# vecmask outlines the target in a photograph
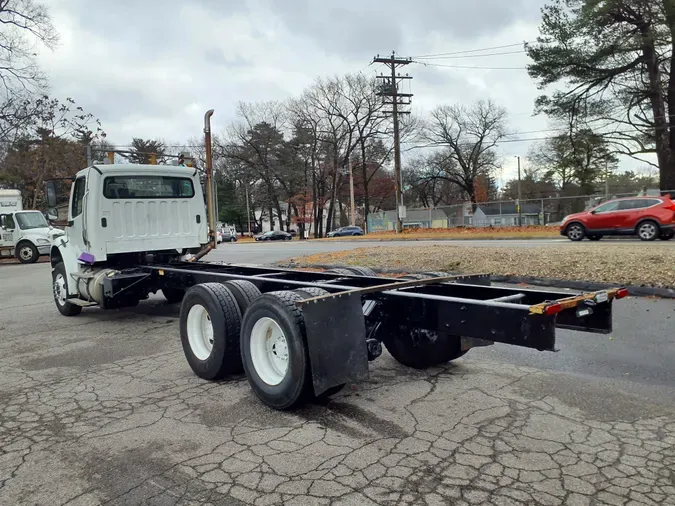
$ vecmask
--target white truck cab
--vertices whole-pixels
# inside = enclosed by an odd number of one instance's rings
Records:
[[[208,242],[207,213],[201,184],[197,169],[180,166],[124,164],[105,164],[89,167],[78,172],[72,182],[64,235],[55,238],[51,250],[55,299],[62,313],[80,311],[82,302],[102,304],[102,279],[130,266],[160,261],[167,262],[186,258],[202,250]],[[47,182],[47,195],[50,221],[58,219],[56,187]],[[130,300],[130,305],[139,301]]]
[[[51,235],[58,233],[49,224],[41,212],[32,210],[23,210],[20,190],[0,190],[0,257],[9,257],[14,256],[22,263],[35,263],[41,255],[49,255],[51,246]]]

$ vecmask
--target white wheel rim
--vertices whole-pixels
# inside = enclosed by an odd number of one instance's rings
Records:
[[[21,248],[19,253],[21,258],[25,260],[28,260],[32,258],[32,250],[29,246],[25,246]]]
[[[65,305],[66,299],[66,293],[65,280],[62,274],[58,273],[55,278],[53,285],[53,290],[55,299],[60,306]]]
[[[258,320],[252,328],[250,342],[250,349],[252,362],[256,372],[262,381],[269,385],[279,385],[287,374],[289,357],[288,344],[283,331],[276,321],[268,317],[263,317]]]
[[[196,304],[190,308],[187,318],[187,331],[189,344],[192,351],[196,358],[203,361],[209,357],[213,348],[214,336],[213,328],[210,316],[205,307],[199,304]]]

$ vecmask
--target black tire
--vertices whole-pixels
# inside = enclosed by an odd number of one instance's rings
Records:
[[[331,274],[347,275],[350,276],[354,275],[354,273],[346,268],[334,268],[326,271],[324,272]]]
[[[406,280],[421,280],[433,278],[438,276],[433,276],[428,273],[415,273],[417,274],[412,274],[404,276],[399,279]]]
[[[644,241],[653,241],[660,236],[660,229],[659,224],[652,220],[645,220],[640,222],[636,228],[636,231],[639,238]]]
[[[660,236],[659,237],[660,240],[666,241],[670,240],[675,236],[675,232],[662,232]]]
[[[367,277],[377,277],[377,273],[372,269],[368,267],[356,266],[350,266],[344,268],[349,271],[350,271],[354,274]]]
[[[431,271],[422,273],[424,275],[428,277],[434,278],[452,276],[452,274],[450,273],[438,271]]]
[[[357,233],[353,233],[352,236],[358,236],[362,234]]]
[[[207,380],[218,380],[228,375],[240,373],[242,369],[241,357],[239,348],[241,323],[241,314],[236,300],[229,288],[220,283],[212,283],[196,284],[187,291],[182,301],[179,322],[181,340],[185,356],[191,368],[197,376]],[[212,348],[207,356],[199,357],[192,348],[188,331],[188,320],[191,310],[198,305],[205,309],[213,330]]]
[[[229,242],[235,242],[238,240],[234,237],[231,237],[229,240]]]
[[[601,240],[603,236],[601,235],[589,235],[588,238],[591,241],[597,241]]]
[[[177,288],[168,288],[166,287],[161,290],[163,295],[169,304],[173,304],[178,303],[182,301],[185,295],[185,290]]]
[[[292,237],[290,236],[286,237],[285,236],[284,240],[288,240],[288,241],[292,240]]]
[[[82,310],[82,307],[71,303],[62,298],[59,298],[57,290],[61,291],[57,286],[57,279],[59,279],[59,275],[65,284],[62,289],[66,290],[63,297],[67,297],[67,275],[64,263],[60,262],[55,265],[52,271],[52,290],[55,303],[60,313],[65,316],[75,316],[80,314]]]
[[[565,233],[570,240],[575,242],[582,241],[586,235],[585,227],[579,223],[570,223],[566,228]]]
[[[294,292],[299,294],[305,298],[310,298],[328,295],[330,293],[326,290],[321,288],[315,287],[304,287],[297,289],[293,290]]]
[[[461,357],[469,350],[461,351],[461,337],[441,332],[437,332],[424,329],[411,329],[407,327],[391,325],[381,329],[384,345],[391,355],[401,364],[416,369],[424,369],[434,366],[443,364]]]
[[[253,390],[263,403],[275,409],[284,410],[297,408],[313,398],[313,388],[310,363],[307,350],[304,320],[301,309],[294,304],[303,298],[300,294],[290,291],[278,291],[264,294],[253,302],[247,311],[242,321],[241,342],[243,365],[248,380]],[[288,363],[286,372],[277,384],[268,383],[263,380],[254,366],[251,349],[252,334],[255,324],[263,318],[270,318],[283,331],[288,352]]]
[[[224,283],[224,286],[228,287],[232,293],[238,305],[241,315],[244,315],[250,304],[256,299],[262,295],[259,289],[252,282],[244,280],[233,280]]]
[[[15,253],[15,257],[23,264],[31,264],[37,262],[40,256],[38,251],[36,247],[31,242],[27,241],[22,241],[16,246]]]

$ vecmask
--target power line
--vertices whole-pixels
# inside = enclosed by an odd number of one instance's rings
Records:
[[[528,67],[495,67],[473,66],[451,65],[446,64],[430,63],[425,62],[421,61],[412,60],[412,63],[417,63],[426,66],[443,67],[447,68],[468,69],[496,70],[526,70]]]
[[[522,50],[518,51],[509,51],[492,53],[478,54],[452,55],[443,56],[415,57],[418,59],[445,59],[468,58],[472,58],[494,56],[502,55],[519,54],[525,54],[527,51]]]
[[[524,44],[535,42],[533,41],[526,41],[517,43],[498,46],[487,47],[487,48],[476,49],[457,51],[441,53],[422,55],[413,56],[412,58],[426,58],[443,56],[460,54],[473,53],[506,48],[521,46]]]

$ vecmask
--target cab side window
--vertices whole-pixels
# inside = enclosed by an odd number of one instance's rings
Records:
[[[82,212],[82,207],[86,186],[86,177],[79,177],[75,182],[73,189],[73,196],[71,214],[71,219],[79,216]]]
[[[10,214],[6,214],[8,215],[2,215],[0,218],[0,225],[6,229],[7,230],[12,230],[16,228],[16,227],[13,216]]]

